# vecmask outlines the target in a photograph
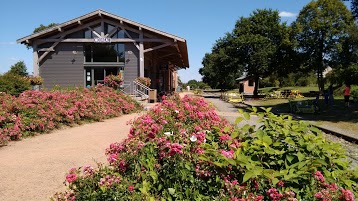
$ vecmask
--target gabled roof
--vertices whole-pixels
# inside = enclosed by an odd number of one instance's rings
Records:
[[[238,78],[236,78],[236,81],[242,81],[246,79],[250,78],[252,77],[247,75],[249,74],[246,72],[244,72],[242,76]]]
[[[185,39],[159,30],[145,25],[125,18],[109,13],[103,10],[99,9],[99,10],[94,11],[79,17],[60,24],[46,29],[39,32],[24,37],[17,40],[17,43],[27,44],[31,45],[32,41],[54,34],[62,32],[60,30],[68,29],[72,27],[78,26],[80,22],[84,24],[99,16],[108,18],[137,28],[155,35],[173,40],[173,41],[177,42],[184,61],[184,66],[189,67],[189,65],[186,41]]]

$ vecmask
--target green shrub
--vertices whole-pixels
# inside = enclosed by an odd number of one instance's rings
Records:
[[[345,152],[340,145],[326,140],[321,131],[305,122],[293,120],[291,116],[286,115],[278,116],[270,113],[268,108],[265,113],[257,113],[254,107],[252,114],[258,115],[260,124],[259,128],[247,124],[241,128],[237,128],[232,132],[227,144],[226,149],[233,150],[233,157],[229,158],[219,152],[224,148],[216,143],[220,137],[225,135],[220,127],[214,132],[219,134],[204,145],[205,152],[205,156],[200,157],[206,161],[210,161],[219,168],[219,172],[225,172],[240,183],[247,183],[251,188],[255,188],[257,193],[265,194],[268,188],[277,188],[280,192],[287,191],[294,191],[297,199],[310,200],[314,200],[315,193],[317,193],[321,186],[320,182],[315,182],[315,175],[311,173],[322,172],[325,177],[325,184],[329,184],[334,183],[342,187],[350,189],[357,193],[358,187],[358,171],[349,170],[349,162],[346,157]],[[240,140],[242,145],[237,149],[229,147],[235,139]],[[240,111],[247,120],[251,117],[247,112]],[[243,118],[238,118],[237,123],[243,120]]]
[[[19,75],[14,74],[10,73],[6,73],[6,74],[0,76],[0,92],[5,92],[5,93],[17,96],[23,92],[29,89],[30,89],[30,83],[26,78]]]
[[[351,97],[358,97],[358,86],[354,85],[356,86],[351,86]]]
[[[316,84],[317,78],[313,71],[309,73],[295,72],[297,73],[292,73],[288,74],[284,79],[283,77],[281,82],[281,84],[280,82],[281,87],[294,86],[311,86]]]
[[[96,169],[87,166],[79,169],[71,169],[66,178],[69,188],[68,192],[56,194],[55,200],[139,200],[220,200],[229,201],[242,199],[259,201],[268,200],[320,200],[320,193],[329,190],[332,200],[354,200],[351,190],[357,193],[358,171],[349,170],[349,163],[341,146],[326,140],[323,136],[321,131],[302,121],[293,120],[291,116],[276,116],[268,109],[262,114],[254,107],[252,113],[260,117],[258,126],[232,127],[218,117],[211,107],[201,99],[186,96],[182,101],[175,97],[165,101],[160,105],[134,121],[128,138],[124,142],[111,144],[106,151],[110,167],[102,166]],[[241,111],[243,117],[239,117],[236,123],[251,117],[249,113]],[[274,196],[281,196],[281,199],[274,199]]]

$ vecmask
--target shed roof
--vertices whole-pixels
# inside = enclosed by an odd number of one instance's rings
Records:
[[[249,76],[247,72],[244,72],[242,76],[238,78],[236,78],[236,81],[242,81],[250,78],[253,76]]]

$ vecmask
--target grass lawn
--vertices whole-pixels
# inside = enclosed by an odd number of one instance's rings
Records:
[[[322,99],[319,100],[320,113],[316,114],[298,114],[306,120],[315,121],[318,126],[323,124],[327,125],[351,132],[358,134],[358,103],[352,104],[350,108],[346,108],[344,105],[344,101],[343,97],[335,97],[334,105],[326,105]],[[257,100],[247,101],[248,104],[256,106],[272,107],[274,112],[281,113],[290,113],[290,108],[289,103],[287,99],[265,99],[261,100]],[[297,99],[294,101],[311,100],[314,98],[303,98],[301,99]]]
[[[318,87],[316,86],[299,87],[298,87],[292,86],[294,87],[284,87],[280,88],[276,87],[270,87],[260,88],[260,89],[263,93],[267,93],[272,92],[278,90],[282,91],[287,90],[298,90],[302,93],[309,93],[311,91],[318,91]]]

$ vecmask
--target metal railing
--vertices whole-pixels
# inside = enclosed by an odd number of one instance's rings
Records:
[[[133,86],[132,88],[132,83],[127,81],[124,81],[120,90],[122,92],[128,95],[129,95],[133,94],[133,90],[132,92]]]
[[[133,81],[133,95],[137,96],[135,97],[140,97],[142,101],[143,100],[148,99],[149,97],[149,92],[151,89],[145,85],[137,81]]]

